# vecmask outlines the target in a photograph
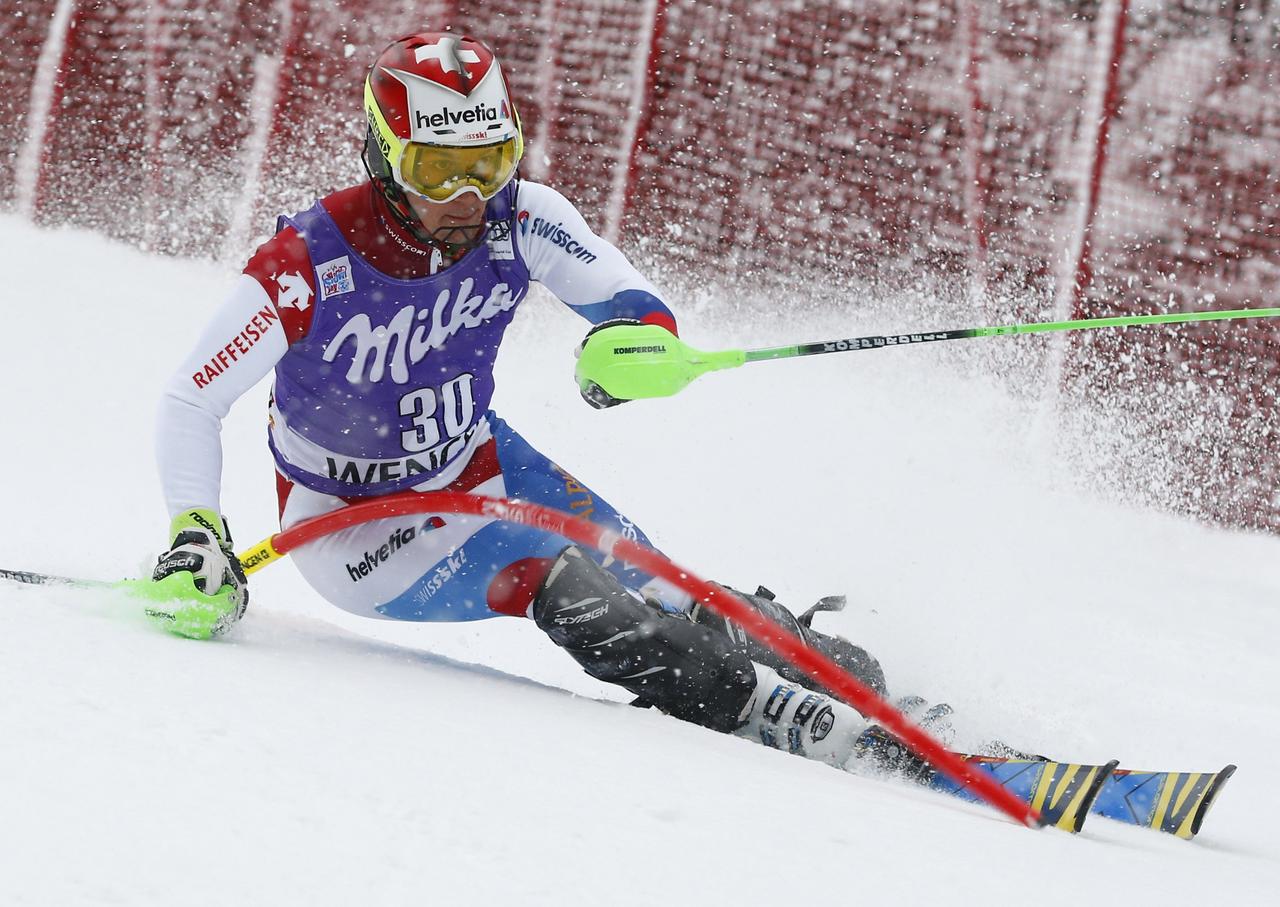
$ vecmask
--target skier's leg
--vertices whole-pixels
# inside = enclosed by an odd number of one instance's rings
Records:
[[[331,534],[295,552],[294,560],[308,582],[334,604],[358,615],[405,620],[466,620],[506,614],[531,615],[594,676],[619,684],[672,715],[721,730],[737,730],[771,744],[794,749],[794,737],[806,726],[818,728],[808,746],[833,746],[848,735],[832,734],[826,723],[851,726],[858,718],[851,708],[822,696],[820,708],[799,685],[804,681],[770,654],[766,657],[791,675],[789,685],[766,665],[753,664],[752,654],[765,657],[760,646],[748,651],[720,628],[701,626],[670,602],[688,594],[668,589],[659,594],[665,611],[652,607],[633,589],[654,590],[652,577],[615,562],[606,570],[584,556],[577,559],[591,565],[590,582],[607,589],[614,609],[563,623],[532,605],[567,540],[541,530],[458,514],[425,514],[375,521]],[[648,543],[641,531],[595,494],[537,452],[495,416],[493,447],[483,449],[453,490],[533,500],[602,523],[621,534]],[[346,505],[345,500],[282,484],[282,527]]]
[[[838,701],[785,680],[767,666],[754,663],[723,634],[680,615],[652,607],[622,586],[615,577],[570,545],[558,556],[534,601],[533,616],[538,625],[594,678],[617,684],[668,714],[712,729],[756,739],[762,743],[843,767],[853,755],[856,739],[868,726],[855,710]]]
[[[719,731],[729,732],[740,726],[757,681],[752,662],[724,636],[685,618],[651,607],[576,547],[568,546],[555,560],[534,600],[532,615],[538,626],[595,678],[619,685],[671,715]]]

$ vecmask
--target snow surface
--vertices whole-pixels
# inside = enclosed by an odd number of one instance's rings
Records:
[[[593,412],[576,398],[569,357],[584,325],[547,298],[524,305],[500,358],[499,411],[531,440],[633,518],[678,562],[732,585],[767,584],[798,611],[823,594],[848,592],[849,611],[818,619],[878,654],[895,689],[954,704],[961,747],[994,736],[1062,758],[1189,771],[1241,766],[1195,843],[1093,818],[1080,836],[1020,828],[991,811],[899,784],[860,778],[620,704],[626,697],[587,677],[526,621],[504,619],[456,626],[365,622],[325,605],[285,563],[255,578],[250,613],[230,637],[206,644],[173,638],[146,623],[135,605],[112,594],[3,584],[0,598],[0,904],[402,904],[1131,903],[1269,903],[1280,880],[1280,787],[1274,781],[1280,713],[1280,539],[1212,529],[1117,501],[1101,475],[1081,471],[1092,439],[1044,431],[1033,395],[984,376],[979,347],[997,340],[771,363],[705,377],[676,398]],[[107,579],[142,573],[165,542],[166,523],[151,460],[151,425],[158,388],[234,277],[226,267],[149,256],[85,233],[39,230],[8,216],[0,219],[7,287],[0,395],[7,439],[0,488],[6,521],[0,566]],[[743,318],[723,299],[689,307],[682,333],[695,346],[767,345],[900,327],[960,327],[965,312],[930,326],[904,302],[837,319],[799,315],[781,298],[774,318]],[[243,546],[275,530],[272,472],[264,441],[264,385],[227,419],[224,503]]]

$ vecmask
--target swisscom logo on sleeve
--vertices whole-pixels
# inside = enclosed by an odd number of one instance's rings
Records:
[[[350,262],[347,255],[316,265],[319,288],[319,298],[323,300],[338,295],[349,293],[355,291],[355,286]]]
[[[575,240],[572,234],[563,229],[563,223],[552,224],[541,217],[533,217],[531,223],[529,212],[523,209],[517,215],[516,219],[522,236],[532,235],[546,239],[562,249],[571,256],[589,264],[597,260],[597,255]]]

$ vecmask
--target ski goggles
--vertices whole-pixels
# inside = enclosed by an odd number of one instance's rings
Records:
[[[519,138],[514,136],[502,142],[482,146],[456,147],[429,145],[412,142],[406,143],[399,162],[399,181],[403,187],[435,202],[444,203],[471,189],[487,201],[505,186],[514,174],[519,157]]]

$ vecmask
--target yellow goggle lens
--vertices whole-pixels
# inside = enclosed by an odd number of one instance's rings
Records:
[[[442,202],[450,199],[466,188],[473,187],[486,199],[492,197],[508,182],[516,167],[518,140],[514,137],[501,143],[471,147],[447,147],[407,142],[399,166],[401,179],[407,188],[434,201]]]

